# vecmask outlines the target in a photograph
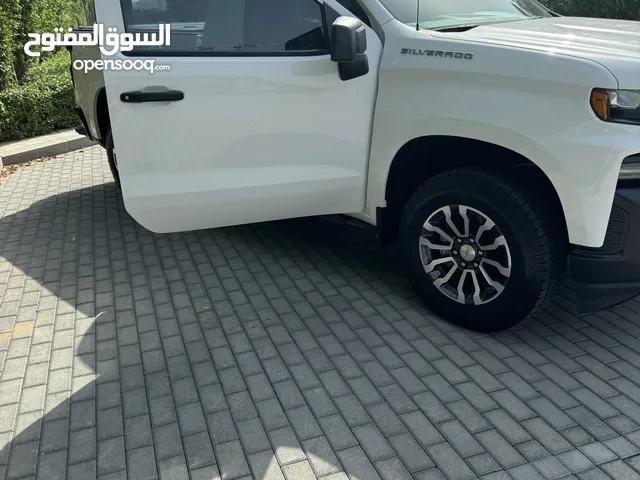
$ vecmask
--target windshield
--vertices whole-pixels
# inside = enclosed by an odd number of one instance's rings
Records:
[[[415,27],[419,1],[419,17],[418,22],[421,29],[437,29],[465,25],[520,20],[552,16],[537,0],[381,0],[385,7],[400,21]]]

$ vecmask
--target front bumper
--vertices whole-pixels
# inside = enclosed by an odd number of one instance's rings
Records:
[[[585,313],[607,309],[640,295],[640,185],[630,186],[618,185],[604,243],[601,248],[575,247],[570,256],[570,278],[567,283],[576,292],[578,312]]]

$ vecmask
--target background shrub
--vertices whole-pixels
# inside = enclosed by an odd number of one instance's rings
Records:
[[[59,78],[66,77],[71,81],[70,73],[69,69],[70,65],[70,55],[65,51],[60,51],[53,56],[42,63],[33,66],[27,73],[25,77],[24,83],[32,84],[46,82],[53,77]]]
[[[26,82],[22,85],[10,87],[0,92],[0,142],[33,137],[39,135],[50,133],[56,130],[74,127],[78,125],[78,120],[73,108],[75,104],[73,87],[69,70],[69,55],[65,52],[61,52],[50,59],[30,69],[26,77]]]

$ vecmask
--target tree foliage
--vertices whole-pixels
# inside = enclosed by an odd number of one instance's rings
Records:
[[[19,28],[19,21],[21,17],[22,8],[19,0],[0,0],[0,90],[11,84],[15,83],[16,80],[13,68],[15,51],[17,44],[17,32]]]
[[[49,133],[56,130],[70,128],[78,124],[78,120],[73,107],[75,103],[73,87],[68,69],[69,63],[68,54],[63,51],[56,54],[41,64],[32,66],[27,74],[23,85],[10,87],[0,92],[0,142],[21,139]]]
[[[0,0],[0,91],[10,86],[23,83],[29,68],[39,61],[26,56],[23,50],[24,45],[28,40],[28,33],[42,33],[53,32],[56,27],[74,27],[86,23],[92,8],[93,0]],[[39,59],[42,61],[52,54],[45,54]]]

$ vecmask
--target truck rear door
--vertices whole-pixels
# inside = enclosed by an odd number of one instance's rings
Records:
[[[96,3],[98,22],[122,32],[135,33],[166,23],[171,24],[171,45],[152,47],[137,46],[133,51],[102,58],[114,60],[155,60],[156,65],[169,65],[170,71],[142,71],[105,70],[104,78],[125,207],[140,224],[155,232],[179,231],[321,214],[360,212],[364,206],[370,139],[382,45],[375,33],[367,27],[369,74],[343,82],[328,51],[327,18],[349,13],[334,0],[190,0],[106,0]]]

